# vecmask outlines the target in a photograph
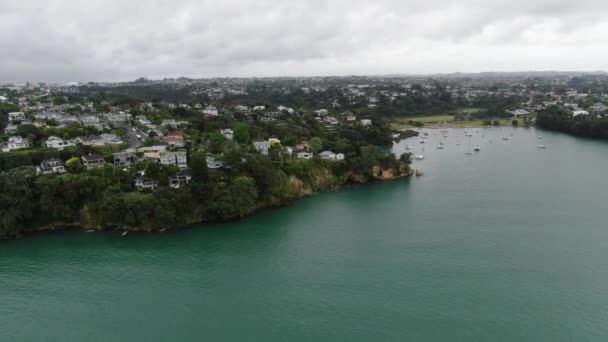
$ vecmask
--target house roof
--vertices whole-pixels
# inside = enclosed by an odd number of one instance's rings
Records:
[[[81,157],[87,161],[104,160],[104,157],[100,155],[93,154],[89,154],[91,155],[86,155]]]

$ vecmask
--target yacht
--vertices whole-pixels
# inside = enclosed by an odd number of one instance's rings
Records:
[[[423,160],[424,158],[424,156],[422,155],[416,155],[415,154],[414,159],[419,160]]]

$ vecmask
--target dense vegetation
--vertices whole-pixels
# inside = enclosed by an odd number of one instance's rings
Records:
[[[537,116],[536,122],[539,127],[546,129],[558,131],[586,137],[608,139],[608,117],[604,116],[600,118],[590,115],[581,115],[574,117],[572,115],[569,111],[556,106],[552,106],[540,111]]]

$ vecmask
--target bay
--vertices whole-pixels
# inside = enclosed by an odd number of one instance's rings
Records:
[[[411,144],[412,152],[426,156],[412,167],[424,170],[425,176],[363,185],[300,200],[288,207],[264,211],[244,220],[156,235],[95,234],[64,232],[33,235],[22,240],[0,244],[0,341],[486,341],[596,341],[608,339],[608,184],[606,180],[608,144],[534,129],[491,128],[467,130],[474,135],[467,138],[462,129],[450,129],[445,139],[439,130],[430,130],[425,145],[417,137],[392,146],[397,154]],[[466,155],[476,145],[482,151]],[[445,149],[435,148],[441,142]]]

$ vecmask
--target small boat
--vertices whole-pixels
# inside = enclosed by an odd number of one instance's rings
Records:
[[[128,231],[124,231],[121,235],[124,237],[125,236],[128,234]]]
[[[424,135],[427,136],[430,134],[428,132],[424,132]]]
[[[507,141],[510,140],[506,137],[503,137],[502,139],[503,141]]]
[[[448,133],[448,130],[442,130],[441,133]]]
[[[542,149],[546,149],[546,146],[544,145],[537,145],[537,148]]]
[[[424,158],[424,156],[422,155],[416,155],[415,154],[414,159],[419,160],[423,160]]]
[[[444,146],[443,145],[439,145],[438,144],[437,149],[444,149]]]
[[[465,136],[470,137],[472,137],[474,135],[470,133],[466,133]]]
[[[540,140],[541,140],[544,138],[541,136],[536,137]]]
[[[420,170],[416,170],[415,175],[418,176],[423,176],[424,174],[425,173]]]
[[[465,155],[471,155],[474,153],[469,151],[465,153],[467,154]]]
[[[478,146],[474,147],[474,151],[477,152],[481,151],[480,150],[480,148],[481,147]]]
[[[427,141],[424,140],[421,140],[420,143],[423,144]]]
[[[407,145],[405,146],[406,150],[410,150],[411,148],[411,146]]]

